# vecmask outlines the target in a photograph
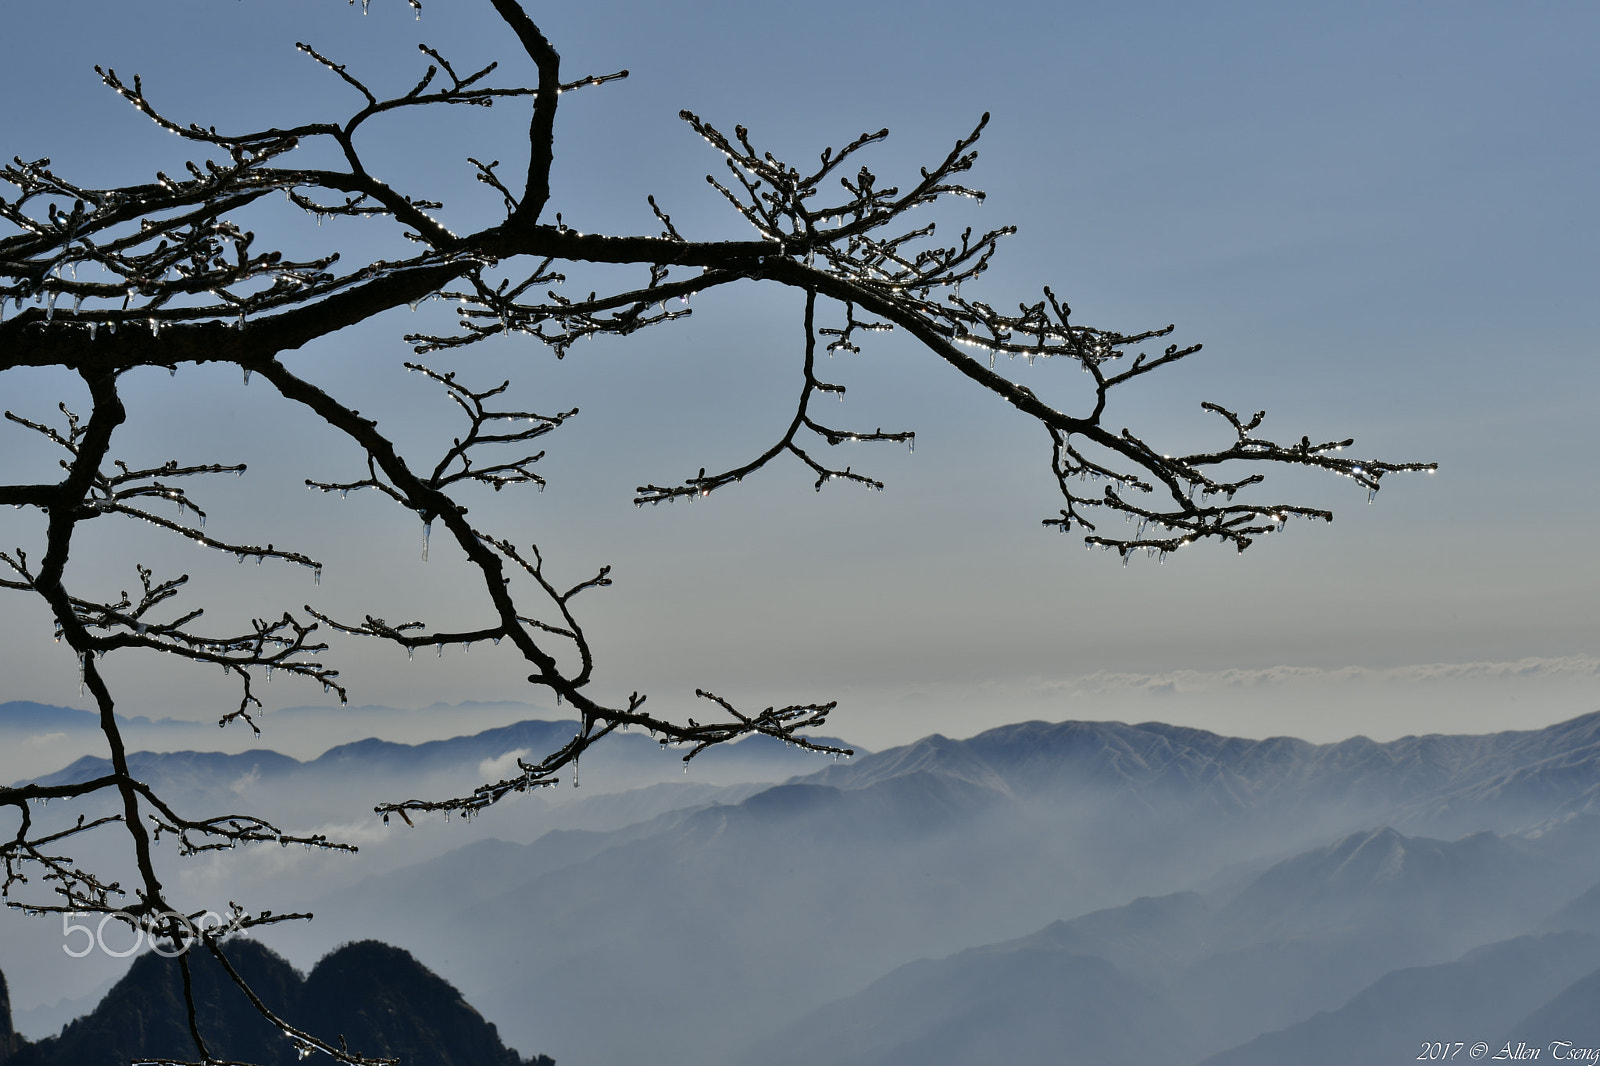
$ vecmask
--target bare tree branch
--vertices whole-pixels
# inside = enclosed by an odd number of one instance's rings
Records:
[[[141,80],[101,69],[103,83],[197,154],[151,181],[95,190],[58,174],[46,158],[0,165],[0,314],[0,371],[49,366],[73,371],[89,390],[87,413],[5,411],[8,421],[62,451],[60,480],[0,482],[0,501],[43,516],[42,543],[0,550],[0,588],[40,599],[82,667],[82,685],[97,707],[111,772],[75,785],[0,787],[0,809],[14,812],[17,827],[0,841],[1,897],[25,911],[117,914],[181,951],[199,945],[213,955],[249,1000],[303,1050],[355,1064],[377,1062],[318,1041],[270,1011],[229,965],[220,941],[227,931],[303,917],[235,910],[227,930],[200,931],[169,899],[150,849],[166,833],[182,855],[265,842],[354,851],[318,834],[295,834],[252,814],[194,815],[179,811],[132,774],[101,655],[151,653],[223,670],[238,685],[239,703],[219,716],[253,725],[254,682],[279,670],[347,698],[322,633],[381,640],[403,650],[490,641],[526,663],[528,682],[574,708],[580,723],[571,741],[462,796],[395,800],[375,807],[384,820],[430,811],[468,818],[512,795],[552,784],[610,732],[639,726],[690,761],[710,746],[759,733],[815,752],[849,752],[808,738],[836,707],[828,701],[747,712],[703,689],[712,722],[656,717],[639,691],[610,704],[588,693],[597,668],[578,598],[611,584],[610,567],[559,577],[535,545],[474,525],[465,500],[470,492],[545,484],[534,445],[579,412],[536,413],[508,400],[513,382],[479,385],[458,371],[405,362],[442,388],[465,427],[434,455],[409,455],[357,406],[289,369],[284,355],[385,312],[438,296],[458,303],[455,330],[407,337],[416,354],[455,352],[494,337],[529,338],[562,357],[584,338],[629,335],[686,318],[694,294],[739,283],[781,284],[804,296],[799,350],[799,397],[771,446],[736,467],[636,489],[636,504],[709,496],[790,455],[824,484],[841,479],[881,490],[874,477],[823,460],[817,443],[914,442],[913,430],[839,429],[812,407],[819,393],[843,397],[846,387],[820,378],[816,351],[859,353],[872,334],[896,329],[1044,431],[1062,509],[1043,523],[1128,558],[1214,538],[1241,550],[1294,517],[1331,521],[1331,511],[1262,495],[1266,471],[1305,466],[1348,478],[1375,494],[1387,474],[1433,469],[1432,464],[1345,458],[1351,440],[1281,444],[1260,434],[1264,413],[1247,418],[1209,399],[1201,405],[1227,425],[1214,449],[1169,456],[1140,432],[1108,423],[1112,390],[1196,354],[1201,346],[1166,343],[1173,326],[1124,333],[1080,324],[1049,286],[1037,297],[972,295],[1013,226],[944,239],[913,211],[984,194],[968,184],[987,114],[941,158],[900,184],[886,184],[863,162],[889,131],[864,132],[803,170],[686,110],[681,117],[721,158],[708,183],[754,231],[747,241],[692,241],[650,196],[660,235],[592,234],[548,222],[557,110],[562,94],[623,78],[627,71],[562,82],[558,52],[518,2],[489,0],[537,74],[534,85],[506,82],[497,62],[465,74],[432,45],[407,92],[385,97],[362,72],[304,42],[299,50],[347,89],[354,110],[313,123],[231,133],[174,118],[152,101]],[[120,375],[132,369],[224,362],[257,377],[340,437],[353,466],[308,472],[305,485],[328,494],[370,490],[458,547],[480,613],[460,626],[337,617],[320,607],[264,611],[246,629],[206,629],[203,608],[178,606],[190,582],[134,562],[138,591],[98,592],[69,581],[67,566],[86,523],[124,520],[245,561],[306,567],[318,584],[322,564],[297,549],[212,533],[188,478],[246,473],[245,463],[173,459],[151,465],[117,459],[112,443],[129,416],[119,393]],[[463,236],[448,229],[441,204],[407,188],[409,175],[379,175],[360,148],[370,119],[436,107],[528,107],[528,170],[520,188],[500,176],[492,151],[467,159],[502,210],[497,224]],[[406,258],[346,264],[334,237],[316,255],[290,257],[238,221],[247,216],[279,222],[369,219],[416,246]],[[1003,373],[999,359],[1063,363],[1089,375],[1093,396],[1076,407],[1054,405]],[[138,879],[131,892],[61,853],[84,834],[112,825],[126,835]],[[633,280],[608,292],[566,293],[568,264],[631,266]],[[114,796],[115,812],[43,828],[29,806],[49,799],[81,804]],[[197,1061],[218,1064],[196,1020],[187,958],[182,970]],[[299,166],[313,145],[332,145],[338,165]]]

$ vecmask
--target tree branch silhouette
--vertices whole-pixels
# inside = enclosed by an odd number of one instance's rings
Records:
[[[463,76],[433,47],[420,46],[427,64],[408,92],[386,98],[352,68],[303,43],[305,56],[357,94],[358,108],[341,119],[230,134],[168,116],[137,78],[101,70],[103,83],[196,153],[173,177],[102,190],[60,176],[46,159],[12,161],[0,176],[16,193],[0,200],[0,317],[0,371],[48,366],[75,372],[88,388],[88,411],[6,412],[6,418],[63,451],[60,481],[0,483],[0,501],[44,515],[43,548],[0,551],[0,587],[41,599],[82,668],[83,687],[96,704],[112,772],[81,784],[0,789],[17,827],[0,845],[7,901],[31,911],[118,914],[177,950],[202,945],[295,1045],[347,1063],[378,1062],[316,1040],[270,1012],[229,966],[220,943],[226,932],[295,917],[236,911],[226,929],[204,930],[169,898],[150,849],[166,833],[184,855],[263,841],[355,850],[317,834],[293,835],[254,815],[188,816],[132,774],[101,656],[145,651],[222,669],[239,685],[239,703],[220,718],[253,725],[254,682],[279,670],[348,697],[319,634],[328,630],[415,648],[490,641],[524,660],[528,682],[574,708],[580,726],[570,742],[463,796],[388,801],[375,809],[384,820],[429,811],[469,818],[512,794],[551,785],[592,746],[618,728],[643,728],[690,760],[710,746],[757,733],[823,753],[843,750],[805,738],[827,721],[832,701],[747,712],[701,689],[714,721],[676,720],[651,713],[642,694],[610,704],[588,694],[597,663],[575,600],[610,583],[609,567],[570,586],[550,572],[539,549],[474,524],[464,493],[543,483],[531,445],[579,414],[501,409],[509,382],[486,387],[416,360],[404,365],[443,386],[465,428],[439,456],[409,455],[357,405],[293,372],[281,357],[387,311],[438,296],[459,305],[454,331],[407,336],[417,356],[449,352],[505,335],[545,345],[559,358],[584,339],[664,328],[690,314],[689,296],[741,282],[786,286],[804,295],[795,414],[761,455],[721,472],[637,488],[636,503],[709,496],[790,455],[824,484],[842,480],[882,489],[871,475],[822,461],[814,443],[914,442],[912,429],[840,430],[813,412],[812,399],[845,390],[817,376],[816,350],[858,352],[872,334],[894,329],[1044,430],[1063,507],[1043,523],[1120,554],[1164,554],[1208,538],[1241,550],[1294,517],[1332,520],[1329,510],[1256,496],[1267,468],[1305,466],[1350,478],[1375,493],[1386,474],[1433,469],[1432,464],[1345,458],[1350,441],[1280,444],[1259,435],[1262,413],[1247,419],[1212,401],[1201,405],[1228,424],[1222,446],[1174,457],[1106,421],[1112,389],[1199,352],[1199,344],[1142,352],[1174,327],[1124,333],[1080,324],[1048,286],[1035,301],[971,297],[1013,226],[937,240],[937,222],[913,223],[911,212],[955,198],[984,198],[968,184],[987,114],[940,159],[900,185],[886,184],[861,162],[889,131],[863,133],[804,171],[757,147],[743,125],[730,136],[690,111],[681,116],[721,160],[708,182],[755,232],[747,241],[691,241],[651,197],[659,235],[595,235],[546,221],[560,98],[626,77],[627,70],[563,83],[558,53],[519,3],[490,0],[537,74],[535,84],[497,83],[497,63]],[[308,487],[330,494],[370,490],[458,547],[478,592],[478,619],[466,628],[438,629],[420,620],[340,619],[309,604],[236,633],[206,629],[202,607],[179,607],[189,581],[139,565],[137,594],[100,595],[68,583],[67,563],[89,523],[131,519],[209,550],[321,572],[320,562],[291,548],[214,535],[186,479],[246,472],[245,463],[174,459],[161,465],[131,465],[115,457],[115,437],[128,418],[118,383],[132,369],[230,363],[340,435],[360,459],[357,475],[306,477]],[[530,106],[527,171],[519,190],[478,158],[469,160],[504,208],[496,225],[458,236],[442,222],[442,204],[405,192],[405,175],[380,175],[360,147],[368,119],[424,108]],[[417,246],[410,257],[346,264],[336,243],[315,256],[292,258],[235,220],[247,209],[262,210],[276,193],[289,217],[379,219]],[[998,370],[999,358],[1065,363],[1091,375],[1093,401],[1077,413],[1057,408]],[[129,837],[139,882],[130,891],[58,853],[75,837],[115,823]],[[101,793],[117,797],[117,813],[59,828],[38,828],[29,805],[49,799],[79,804]],[[563,262],[633,266],[637,280],[612,292],[565,295]],[[316,144],[332,144],[342,168],[294,166]],[[199,1061],[216,1063],[198,1027],[190,1025]],[[1135,526],[1119,537],[1104,522],[1118,511]],[[157,501],[176,506],[176,520],[150,510]]]

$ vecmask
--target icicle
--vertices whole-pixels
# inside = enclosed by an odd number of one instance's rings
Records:
[[[430,520],[425,522],[423,534],[423,544],[421,554],[421,561],[427,562],[429,558],[429,546],[432,522]]]
[[[252,373],[251,368],[245,367],[242,371],[243,383],[245,386],[249,386]]]

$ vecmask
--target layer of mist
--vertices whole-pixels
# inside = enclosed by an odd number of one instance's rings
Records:
[[[275,755],[142,755],[141,772],[189,808],[258,808],[298,829],[346,829],[365,849],[355,858],[267,847],[173,866],[184,897],[316,912],[315,922],[276,927],[261,939],[303,968],[348,939],[377,939],[406,949],[452,984],[516,1047],[540,1049],[566,1066],[788,1063],[1147,1062],[1153,1045],[1178,1063],[1366,1062],[1416,1056],[1419,1039],[1585,1043],[1575,1020],[1600,1014],[1600,713],[1534,731],[1316,745],[1291,739],[1245,740],[1155,723],[1020,723],[957,741],[938,736],[838,763],[747,740],[685,775],[647,737],[617,736],[585,758],[580,786],[542,791],[474,820],[384,829],[369,813],[375,799],[456,791],[521,751],[538,751],[571,734],[570,723],[525,722],[437,744],[347,744],[303,762]],[[53,998],[89,994],[109,977],[43,960],[59,950],[59,929],[16,939],[10,917],[1,969],[31,975],[28,991],[12,986],[24,1034],[61,1023]]]

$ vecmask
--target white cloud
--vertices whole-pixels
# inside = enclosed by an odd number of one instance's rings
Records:
[[[1547,658],[1530,657],[1512,661],[1482,661],[1418,664],[1381,668],[1349,665],[1331,668],[1283,665],[1252,669],[1232,668],[1212,671],[1182,670],[1147,674],[1096,672],[1075,678],[1043,682],[1037,690],[1040,694],[1097,695],[1122,691],[1168,691],[1191,692],[1271,686],[1344,684],[1358,682],[1381,685],[1411,685],[1472,680],[1575,679],[1600,677],[1600,657],[1579,655]]]
[[[507,752],[497,757],[480,761],[477,773],[478,777],[485,781],[501,780],[512,775],[517,767],[517,760],[529,755],[529,749],[522,748],[514,751]]]

